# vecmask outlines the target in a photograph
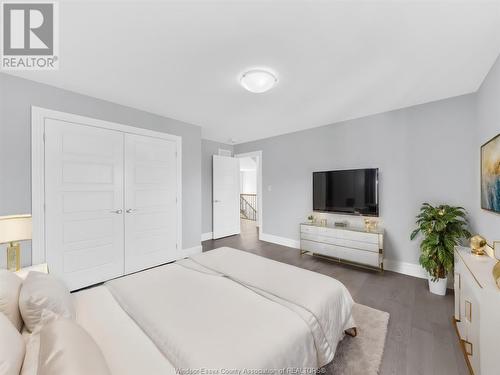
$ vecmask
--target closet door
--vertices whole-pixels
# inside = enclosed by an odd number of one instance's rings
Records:
[[[124,268],[124,259],[123,248],[124,244],[123,181],[123,133],[64,121],[46,119],[45,124],[45,206],[46,258],[50,272],[55,274],[65,280],[69,288],[73,290],[122,275]]]
[[[130,134],[125,134],[125,141],[125,272],[129,273],[171,261],[176,259],[177,247],[177,204],[181,204],[177,200],[177,166],[176,143],[170,140]]]

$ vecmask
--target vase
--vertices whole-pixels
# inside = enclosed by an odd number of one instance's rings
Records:
[[[442,296],[446,295],[447,283],[447,277],[443,278],[440,278],[434,281],[432,280],[433,278],[429,273],[428,276],[429,289],[431,293]]]

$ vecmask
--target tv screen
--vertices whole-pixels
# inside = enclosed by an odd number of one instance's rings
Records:
[[[313,172],[313,210],[315,211],[365,215],[370,216],[379,216],[378,201],[378,169],[368,169],[342,170],[320,172]]]

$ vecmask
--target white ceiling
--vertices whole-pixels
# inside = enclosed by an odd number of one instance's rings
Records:
[[[204,138],[226,142],[232,139],[238,143],[332,123],[476,91],[500,51],[500,1],[255,1],[81,1],[61,0],[60,5],[60,70],[55,72],[15,72],[20,76],[202,126]],[[266,94],[253,94],[243,90],[238,81],[239,75],[248,68],[267,67],[276,72],[280,83]]]

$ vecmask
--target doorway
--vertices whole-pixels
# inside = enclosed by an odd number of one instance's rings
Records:
[[[259,238],[261,233],[262,223],[262,201],[261,197],[262,175],[261,168],[262,162],[261,151],[247,153],[234,155],[240,160],[240,192],[239,199],[241,236],[255,236],[258,232]]]

